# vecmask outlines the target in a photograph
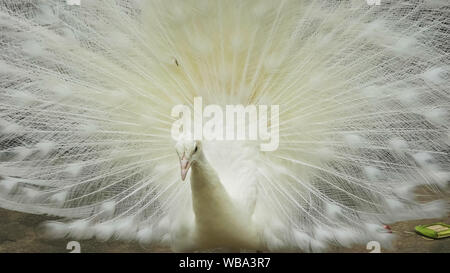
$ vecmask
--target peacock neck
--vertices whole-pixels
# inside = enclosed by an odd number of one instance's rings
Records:
[[[196,228],[199,239],[203,238],[205,242],[212,242],[211,238],[217,235],[226,233],[230,223],[234,222],[235,212],[234,206],[229,195],[220,180],[214,168],[209,163],[205,156],[202,153],[191,168],[191,184],[193,209],[195,216]]]
[[[191,181],[192,201],[195,217],[197,240],[206,248],[222,246],[238,246],[249,249],[257,249],[258,246],[254,231],[250,227],[248,220],[242,217],[225,188],[222,184],[215,170],[209,163],[205,156],[202,153],[191,168]]]
[[[203,153],[202,153],[194,163],[191,168],[191,186],[194,208],[197,218],[201,218],[204,212],[208,212],[218,206],[220,207],[225,205],[221,203],[228,201],[229,197],[219,178],[215,169],[211,166]]]

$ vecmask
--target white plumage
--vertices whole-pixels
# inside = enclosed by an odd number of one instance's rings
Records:
[[[62,221],[48,223],[48,232],[55,237],[137,240],[145,244],[170,246],[175,251],[226,249],[230,250],[323,251],[330,245],[348,246],[377,240],[387,247],[393,236],[383,231],[382,224],[401,220],[438,217],[447,213],[449,205],[443,201],[420,203],[414,200],[414,189],[421,185],[444,191],[450,179],[449,154],[450,135],[449,58],[449,6],[447,1],[382,1],[380,6],[369,6],[366,1],[304,1],[300,0],[264,1],[151,0],[82,1],[80,6],[66,5],[65,1],[32,1],[0,0],[0,207],[19,211],[60,216]],[[176,142],[171,138],[171,108],[179,103],[192,106],[194,97],[202,97],[205,104],[280,105],[280,142],[277,151],[261,152],[258,141],[193,141],[183,138]],[[187,183],[181,181],[177,152],[188,168]]]

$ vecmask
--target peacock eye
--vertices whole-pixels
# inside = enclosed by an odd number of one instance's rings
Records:
[[[198,149],[197,145],[194,150],[194,153],[197,152]]]

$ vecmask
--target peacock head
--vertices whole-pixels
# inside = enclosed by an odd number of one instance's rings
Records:
[[[200,141],[193,140],[190,136],[183,136],[178,139],[175,148],[180,160],[181,174],[181,179],[184,181],[189,170],[193,163],[194,164],[201,154],[201,149],[202,149]]]

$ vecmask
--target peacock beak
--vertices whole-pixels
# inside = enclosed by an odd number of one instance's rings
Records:
[[[190,167],[191,167],[191,162],[183,155],[184,156],[180,159],[181,173],[181,177],[182,181],[184,181],[188,172]]]

